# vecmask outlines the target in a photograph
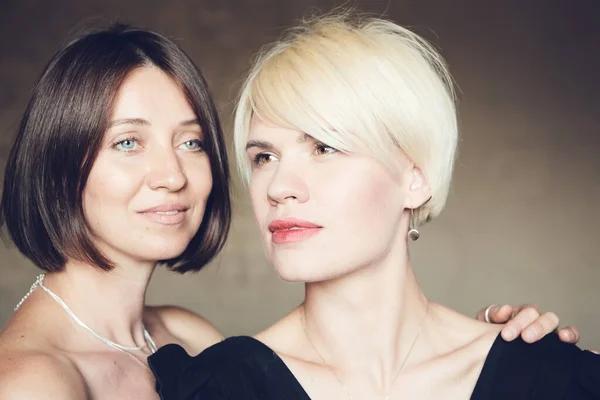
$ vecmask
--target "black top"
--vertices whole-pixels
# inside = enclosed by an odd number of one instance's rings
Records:
[[[171,344],[164,346],[149,358],[149,364],[157,379],[157,390],[162,400],[311,400],[285,364],[273,350],[252,337],[240,336],[227,339],[207,349],[196,357],[190,357],[181,346]],[[489,353],[470,399],[474,400],[555,400],[574,399],[581,400],[600,399],[600,356],[580,349],[574,345],[561,342],[556,334],[550,334],[534,344],[528,344],[519,339],[506,343],[499,334]]]

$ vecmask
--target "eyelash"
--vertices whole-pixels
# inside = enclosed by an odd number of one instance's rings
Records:
[[[255,155],[252,160],[252,164],[255,166],[259,166],[264,164],[260,161],[264,158],[271,157],[272,155],[268,153],[262,152]]]
[[[340,151],[336,149],[321,142],[315,142],[313,148],[313,153],[317,151],[317,149],[331,149],[327,152],[322,154],[316,154],[318,155],[326,155],[335,153]],[[252,160],[252,164],[256,166],[265,165],[261,161],[267,157],[271,157],[274,155],[264,152],[262,152],[255,155]]]
[[[199,139],[194,139],[196,140],[188,140],[183,143],[184,144],[191,143],[195,143],[199,146],[198,147],[197,149],[192,149],[189,151],[198,152],[204,151],[204,143],[203,141]]]
[[[314,146],[314,148],[315,151],[319,148],[325,149],[329,149],[332,150],[328,152],[321,155],[332,154],[338,152],[338,150],[332,147],[321,142],[316,142]]]
[[[129,141],[137,144],[137,139],[134,137],[127,137],[118,141],[113,144],[113,148],[114,148],[121,151],[127,152],[131,152],[135,150],[136,149],[119,149],[118,146],[124,143]]]

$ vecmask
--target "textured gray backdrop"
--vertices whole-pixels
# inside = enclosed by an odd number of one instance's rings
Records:
[[[565,323],[575,323],[583,333],[582,346],[600,349],[600,248],[599,244],[600,102],[600,51],[600,8],[597,0],[503,0],[391,0],[351,2],[367,12],[383,13],[434,41],[444,54],[460,87],[461,151],[448,207],[440,218],[424,228],[421,239],[413,247],[414,263],[424,287],[431,297],[472,316],[482,305],[499,302],[537,302],[543,309],[556,311]],[[180,0],[170,2],[153,0],[0,0],[0,165],[4,162],[33,83],[63,36],[84,23],[119,20],[143,25],[173,37],[202,68],[217,99],[227,133],[231,139],[231,112],[237,89],[253,54],[313,6],[326,10],[342,2],[309,0]],[[238,185],[235,192],[235,218],[229,243],[219,259],[202,273],[182,277],[160,270],[155,275],[147,298],[151,304],[173,303],[189,307],[208,318],[227,334],[254,333],[280,317],[301,301],[302,286],[281,283],[265,261],[244,190]],[[37,270],[13,248],[0,246],[0,326],[9,318],[13,306],[29,288]]]

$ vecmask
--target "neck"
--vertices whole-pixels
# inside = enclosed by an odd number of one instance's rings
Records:
[[[408,260],[407,250],[405,245],[396,256],[391,256],[377,264],[362,268],[349,275],[330,281],[306,284],[306,300],[301,311],[304,315],[306,333],[318,353],[334,368],[344,371],[344,375],[352,375],[371,376],[379,387],[388,388],[410,352],[414,361],[416,352],[411,350],[424,324],[429,304],[421,290]]]
[[[145,343],[143,335],[143,314],[146,291],[155,265],[128,265],[126,269],[121,265],[117,266],[111,271],[102,271],[87,264],[74,261],[70,261],[62,272],[48,274],[43,284],[61,298],[76,316],[98,334],[114,342],[127,346],[139,346]]]

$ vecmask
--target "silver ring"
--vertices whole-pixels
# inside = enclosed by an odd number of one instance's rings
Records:
[[[489,313],[492,307],[498,306],[495,304],[491,304],[493,305],[488,306],[485,311],[484,317],[485,321],[486,322],[491,324],[491,322],[489,318]]]

